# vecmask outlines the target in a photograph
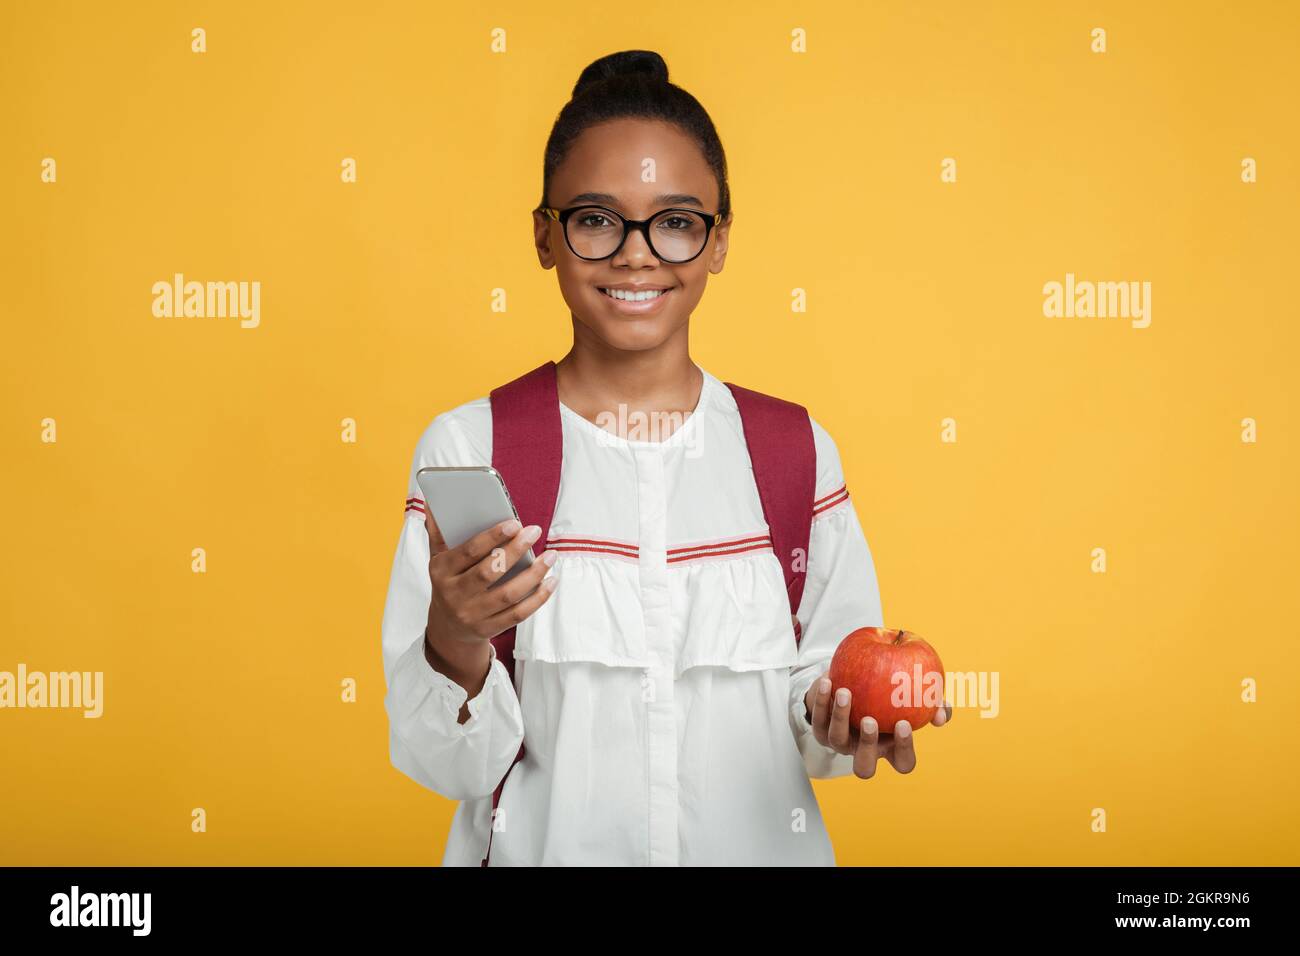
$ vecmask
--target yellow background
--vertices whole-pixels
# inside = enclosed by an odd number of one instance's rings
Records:
[[[0,31],[3,532],[0,669],[105,671],[105,712],[1,710],[0,862],[22,864],[425,864],[438,862],[454,807],[389,766],[379,625],[415,441],[433,416],[568,350],[571,323],[553,275],[538,268],[530,237],[545,138],[583,65],[615,49],[654,48],[713,115],[728,153],[736,216],[729,259],[693,317],[693,358],[721,378],[804,403],[835,437],[878,570],[886,620],[934,642],[947,669],[1000,672],[1001,715],[959,711],[950,727],[919,732],[917,771],[816,783],[840,864],[1300,864],[1296,733],[1298,512],[1297,397],[1297,6],[1287,3],[742,3],[595,4],[4,3]],[[189,279],[262,282],[262,326],[243,330],[234,319],[155,319],[150,286],[178,271]],[[1152,321],[1044,318],[1042,285],[1069,272],[1083,279],[1152,282]],[[357,158],[359,182],[340,182],[342,158]],[[1109,572],[1091,573],[1092,548],[1107,548]],[[940,183],[942,158],[958,160],[958,182]],[[58,444],[39,441],[43,418],[57,419]],[[492,289],[508,290],[509,312],[489,311]],[[1258,703],[1240,702],[1244,677],[1259,681]],[[57,184],[40,182],[42,158],[57,159]],[[193,547],[207,549],[208,573],[190,572]],[[1258,443],[1240,441],[1242,418],[1258,420]],[[808,53],[790,52],[791,29],[807,30]],[[1240,181],[1244,156],[1258,160],[1258,183]],[[808,313],[790,312],[793,288],[808,290]],[[358,680],[359,702],[339,701],[345,677]],[[940,443],[942,418],[956,419],[958,442]],[[192,54],[190,29],[202,26],[209,52]],[[207,809],[208,832],[191,833],[193,807]],[[1096,26],[1108,30],[1108,53],[1089,50]],[[1107,833],[1091,832],[1092,808],[1108,811]],[[358,443],[339,440],[346,417],[358,420]],[[507,53],[489,52],[495,27],[507,30]]]

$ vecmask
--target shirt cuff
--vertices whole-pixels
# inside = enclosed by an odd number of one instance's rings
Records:
[[[815,680],[820,679],[824,672],[822,668],[812,668],[809,674],[792,681],[791,689],[790,722],[796,744],[810,778],[828,778],[846,775],[852,771],[854,763],[854,754],[841,754],[833,748],[818,741],[813,733],[810,721],[806,718],[804,696]]]
[[[792,681],[791,688],[791,718],[792,726],[799,737],[811,733],[812,727],[806,715],[806,708],[805,697],[808,690],[816,680],[823,676],[820,671],[814,669],[806,676]]]
[[[467,689],[432,666],[424,652],[425,636],[421,634],[418,652],[423,663],[419,670],[423,684],[437,696],[446,710],[452,714],[454,726],[459,727],[462,733],[467,732],[474,724],[480,712],[489,702],[500,679],[496,659],[495,646],[489,641],[490,654],[487,678],[480,692],[473,698],[468,698]],[[468,703],[470,718],[463,724],[459,723],[460,710]]]

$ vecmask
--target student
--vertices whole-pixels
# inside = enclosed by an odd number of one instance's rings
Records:
[[[572,318],[573,346],[552,368],[562,432],[562,477],[549,529],[508,521],[449,551],[422,502],[415,474],[424,467],[492,464],[493,406],[486,395],[435,416],[416,446],[382,627],[392,763],[417,783],[458,801],[443,865],[834,865],[835,858],[809,778],[873,775],[880,756],[904,774],[917,760],[909,726],[883,735],[871,720],[850,728],[847,688],[832,699],[826,672],[839,640],[858,627],[883,624],[873,561],[845,483],[835,442],[814,419],[816,489],[802,602],[792,621],[782,566],[772,547],[735,398],[725,383],[691,360],[688,323],[711,274],[723,270],[731,217],[724,153],[711,120],[695,97],[669,82],[666,64],[655,52],[625,50],[586,67],[548,140],[535,240],[542,267],[555,269]],[[544,558],[495,592],[484,590],[544,532]],[[514,680],[489,639],[515,626]]]

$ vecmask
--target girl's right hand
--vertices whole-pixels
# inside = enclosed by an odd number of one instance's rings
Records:
[[[431,513],[426,513],[425,524],[429,536],[431,595],[425,642],[443,655],[461,656],[473,647],[481,651],[484,643],[527,618],[551,596],[557,579],[553,576],[542,580],[555,560],[556,551],[548,550],[526,570],[491,591],[489,587],[507,572],[541,534],[538,525],[520,528],[520,521],[512,518],[480,533],[455,548],[448,549]]]

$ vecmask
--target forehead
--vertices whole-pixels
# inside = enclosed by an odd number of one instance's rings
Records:
[[[715,210],[718,198],[718,185],[711,169],[695,141],[674,125],[656,120],[618,119],[589,127],[575,140],[568,154],[552,176],[551,199],[561,206],[569,205],[575,196],[585,193],[607,193],[620,201],[602,203],[620,211],[624,208],[634,211],[665,205],[655,200],[664,195],[691,195],[699,198],[704,209]],[[692,205],[675,201],[672,205]]]

